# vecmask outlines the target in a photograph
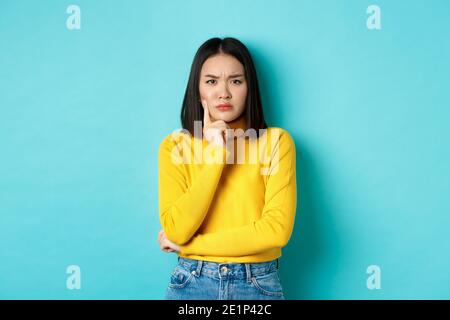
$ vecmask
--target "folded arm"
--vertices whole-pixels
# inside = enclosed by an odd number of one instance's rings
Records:
[[[296,174],[295,145],[293,139],[284,132],[275,148],[275,157],[271,162],[266,187],[264,208],[260,219],[255,220],[248,224],[234,228],[212,233],[194,235],[189,242],[180,246],[180,253],[187,254],[222,256],[242,256],[255,254],[272,248],[285,246],[288,242],[292,233],[295,218],[297,197],[296,192]]]
[[[222,161],[218,163],[203,163],[202,168],[199,174],[189,187],[186,178],[184,163],[177,163],[183,155],[183,144],[188,143],[186,138],[177,138],[174,142],[170,136],[161,143],[158,156],[159,170],[159,197],[160,223],[169,240],[179,245],[185,243],[190,240],[202,223],[207,213],[213,198],[225,164],[225,148],[219,146],[215,146],[209,149],[213,155],[217,153],[218,157],[222,157]],[[184,152],[190,152],[190,147],[184,148]]]

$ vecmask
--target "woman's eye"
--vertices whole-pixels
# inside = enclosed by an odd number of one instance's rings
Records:
[[[240,84],[243,82],[240,80],[236,80],[238,79],[234,80],[234,83],[236,84]]]
[[[210,81],[216,81],[213,79],[209,79],[211,80],[207,80],[206,83],[210,83]]]

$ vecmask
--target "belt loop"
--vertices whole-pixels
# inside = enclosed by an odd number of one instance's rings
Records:
[[[202,260],[198,260],[197,262],[197,266],[195,272],[195,274],[197,277],[200,276],[203,263],[203,261]]]
[[[277,257],[276,261],[277,259],[277,269],[279,269],[279,259]]]
[[[247,282],[249,282],[250,284],[251,280],[251,270],[250,265],[249,263],[245,263],[246,270]]]

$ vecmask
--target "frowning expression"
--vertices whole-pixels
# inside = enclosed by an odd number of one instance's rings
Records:
[[[208,58],[201,67],[199,90],[201,98],[207,101],[210,115],[212,121],[221,120],[228,122],[235,120],[244,112],[246,103],[247,91],[247,83],[243,65],[236,58],[231,55],[220,53]]]

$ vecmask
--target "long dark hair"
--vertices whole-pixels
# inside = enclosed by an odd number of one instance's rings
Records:
[[[260,129],[266,129],[267,125],[264,117],[256,71],[254,64],[249,51],[243,43],[236,39],[229,37],[222,39],[216,37],[208,40],[201,45],[196,54],[193,60],[181,110],[181,121],[183,129],[188,130],[194,137],[194,121],[201,121],[203,126],[203,121],[204,111],[200,101],[199,84],[200,73],[203,63],[211,56],[220,53],[228,54],[234,56],[243,65],[248,88],[245,108],[244,112],[248,129],[253,128],[256,132],[258,138],[260,134]]]

